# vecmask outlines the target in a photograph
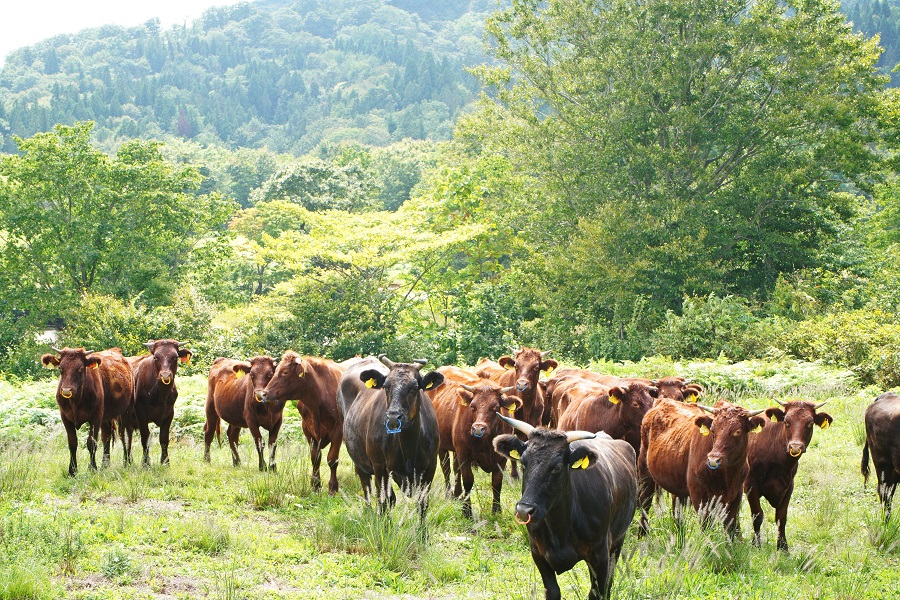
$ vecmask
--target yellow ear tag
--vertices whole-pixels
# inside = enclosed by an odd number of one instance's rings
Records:
[[[461,406],[468,406],[469,403],[465,400],[461,398],[460,401]]]
[[[190,361],[191,355],[188,354],[179,358],[180,362],[185,363],[183,364],[189,365]]]
[[[587,469],[590,463],[589,458],[586,456],[572,464],[572,468],[575,469],[581,468],[583,469]]]
[[[514,459],[519,459],[520,457],[520,453],[516,450],[514,449],[509,451],[509,456]]]
[[[301,370],[298,375],[299,379],[300,378],[304,377],[305,373],[305,371]],[[371,387],[370,385],[369,387]]]
[[[546,377],[550,377],[553,372],[554,372],[555,368],[551,367],[544,371]]]
[[[699,429],[700,429],[701,434],[704,436],[708,436],[710,433],[710,429],[705,425],[701,425]]]
[[[759,433],[762,431],[762,427],[761,425],[757,425],[754,429],[750,430],[750,433]]]
[[[687,403],[696,403],[698,397],[694,394],[690,394],[683,400]]]
[[[235,372],[235,377],[236,379],[240,379],[245,375],[245,371],[241,369]]]
[[[425,390],[428,390],[432,388],[434,384],[433,382],[429,382],[425,387]]]
[[[510,370],[514,370],[515,368],[515,364],[510,365],[508,364],[504,366],[505,369]]]
[[[824,420],[820,426],[821,429],[826,429],[830,426],[830,422],[828,420]]]
[[[776,414],[773,414],[770,419],[773,422],[779,422],[778,418]]]
[[[376,384],[375,378],[371,378],[365,382],[366,387],[369,388],[374,388]]]
[[[609,394],[608,397],[609,401],[614,404],[619,404],[619,399],[615,396],[611,394]]]
[[[508,412],[511,414],[509,415],[513,415],[515,411],[516,405],[515,403],[508,405]]]
[[[99,363],[93,363],[90,367],[91,369],[95,369],[99,368]]]

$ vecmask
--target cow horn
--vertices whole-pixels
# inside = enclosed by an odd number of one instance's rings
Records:
[[[764,408],[762,409],[754,410],[748,412],[748,416],[751,417],[758,415],[765,412],[768,409]]]
[[[379,361],[390,369],[392,369],[396,366],[394,362],[387,358],[386,354],[382,354],[378,356]]]
[[[823,405],[827,403],[827,400],[820,403],[813,405],[813,409],[816,410],[823,406]]]
[[[411,365],[414,370],[419,371],[424,367],[425,363],[420,360],[415,360]]]
[[[585,431],[579,431],[570,431],[566,432],[567,442],[571,443],[571,442],[588,439],[592,439],[596,437],[596,433],[593,433]]]
[[[413,363],[418,363],[424,366],[425,365],[428,363],[428,359],[423,359],[419,358],[421,359],[415,359],[414,358]]]
[[[542,351],[541,354],[541,358],[545,358],[549,357],[552,353],[552,350],[547,350],[549,351]]]
[[[511,393],[516,390],[516,386],[514,385],[512,386],[504,387],[500,389],[501,393],[503,394],[507,394]]]
[[[715,409],[710,407],[698,404],[695,405],[697,406],[706,412],[707,412],[711,414],[715,414]]]
[[[154,341],[152,340],[148,340],[150,341],[144,343],[144,346],[148,348],[148,349],[152,347],[154,343]]]
[[[55,351],[56,353],[61,354],[62,352],[63,351],[55,347],[51,346],[51,349]]]
[[[85,356],[92,354],[94,352],[96,352],[92,350],[90,351],[85,351]]]
[[[786,407],[786,403],[784,403],[777,399],[774,399],[776,403],[783,407]]]
[[[526,422],[504,416],[500,413],[496,413],[500,418],[515,429],[527,435],[529,435],[535,428],[533,426]]]
[[[473,393],[477,390],[473,387],[465,384],[460,384],[459,387],[469,392],[473,392]]]

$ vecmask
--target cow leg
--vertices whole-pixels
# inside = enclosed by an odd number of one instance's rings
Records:
[[[131,452],[131,448],[133,431],[133,427],[130,422],[130,416],[127,414],[119,418],[118,425],[120,440],[123,447],[123,465],[126,467],[132,463]]]
[[[468,519],[472,519],[471,492],[474,482],[474,475],[472,469],[472,464],[471,460],[463,460],[459,465],[463,491],[463,516]]]
[[[649,533],[649,513],[656,490],[656,484],[649,472],[645,450],[647,442],[643,440],[641,448],[641,452],[638,458],[638,481],[639,493],[638,504],[641,510],[640,525],[637,536],[642,537]]]
[[[738,494],[734,500],[726,504],[726,523],[725,521],[726,530],[730,538],[739,540],[742,539],[740,528],[739,514],[742,498],[742,494]]]
[[[356,472],[360,480],[364,496],[365,501],[369,502],[371,498],[372,486],[372,478],[371,474],[366,473],[362,471],[358,468],[356,468]]]
[[[320,440],[315,439],[312,435],[306,435],[310,450],[310,456],[312,467],[312,477],[311,482],[313,490],[317,492],[320,490],[321,486],[320,470],[321,462],[321,449]]]
[[[751,487],[746,493],[751,513],[753,528],[754,528],[753,545],[759,547],[761,544],[761,528],[764,521],[764,514],[760,503],[761,496],[756,487]]]
[[[342,431],[338,428],[339,430],[331,440],[328,453],[326,458],[328,466],[330,470],[329,491],[329,495],[334,495],[338,492],[339,486],[337,472],[339,461],[340,449],[342,441]]]
[[[492,513],[497,514],[501,512],[501,507],[500,502],[503,480],[503,472],[501,467],[499,464],[495,464],[491,475],[492,479],[491,481],[493,498],[492,505]]]
[[[512,460],[510,469],[511,478],[515,480],[519,480],[519,474],[517,466],[517,462],[516,460]]]
[[[588,565],[591,582],[591,588],[589,593],[588,600],[600,600],[608,597],[608,593],[611,585],[610,568],[610,558],[609,554],[608,543],[604,543],[601,548],[597,549]]]
[[[460,471],[460,463],[458,458],[458,454],[454,451],[453,458],[453,465],[455,481],[454,486],[454,498],[461,498],[463,494]]]
[[[383,512],[387,506],[393,506],[395,499],[395,495],[389,474],[382,468],[375,468],[376,501],[379,512]]]
[[[102,465],[104,468],[108,468],[110,464],[111,450],[111,445],[113,433],[112,428],[112,422],[108,420],[101,423],[100,428],[100,436],[103,447]]]
[[[220,430],[221,424],[220,418],[211,402],[207,402],[206,409],[206,421],[204,425],[204,460],[209,463],[211,460],[210,448],[216,432]]]
[[[775,516],[778,529],[778,537],[777,548],[786,552],[788,551],[788,545],[786,539],[786,521],[789,504],[793,489],[793,481],[790,486],[786,491],[780,503],[776,508]]]
[[[89,426],[89,432],[87,442],[87,446],[89,453],[89,457],[90,461],[89,466],[90,470],[96,471],[97,469],[96,455],[97,447],[97,439],[99,436],[100,423],[91,423]]]
[[[534,562],[540,573],[545,590],[545,600],[561,600],[561,591],[558,585],[555,572],[542,556],[532,548],[532,557]]]
[[[878,489],[880,498],[883,504],[885,515],[885,522],[890,520],[892,504],[892,499],[898,482],[895,477],[892,464],[886,464],[883,469],[881,465],[876,465],[876,469],[878,473],[879,484]]]
[[[62,416],[61,419],[66,430],[68,446],[70,454],[70,461],[68,471],[69,476],[74,477],[77,472],[77,448],[78,444],[77,435],[77,430],[73,422]]]
[[[451,475],[450,456],[448,451],[439,451],[439,461],[441,470],[445,480],[445,488],[446,496],[450,497],[451,489],[451,484],[450,479]]]
[[[241,427],[235,425],[229,424],[226,430],[226,435],[228,439],[229,445],[232,455],[233,467],[240,467],[240,458],[238,446],[241,429]]]
[[[159,437],[161,449],[160,465],[168,465],[169,461],[168,450],[170,434],[170,429],[174,414],[159,424]]]
[[[139,427],[143,452],[143,464],[146,468],[150,466],[149,448],[149,440],[150,434],[149,427],[149,423],[145,422],[139,422]]]
[[[282,423],[280,418],[269,431],[268,439],[269,461],[269,468],[272,472],[276,470],[276,450],[278,437]]]
[[[251,434],[258,457],[258,467],[259,471],[267,471],[267,466],[265,458],[265,443],[263,439],[258,426],[251,426],[248,422],[248,428]]]

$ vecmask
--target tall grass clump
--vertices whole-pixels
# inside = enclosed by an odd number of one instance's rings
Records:
[[[181,547],[187,550],[198,552],[212,556],[216,556],[222,554],[232,545],[232,538],[228,526],[209,518],[182,523],[175,528]]]
[[[900,555],[900,519],[893,514],[889,520],[885,520],[883,506],[882,509],[874,512],[866,517],[866,526],[870,543],[879,551],[891,555]]]
[[[0,566],[0,600],[49,600],[60,597],[54,587],[49,573],[39,565],[31,565],[27,568],[21,565],[15,564]]]
[[[255,471],[247,475],[243,488],[238,494],[239,501],[248,503],[258,510],[282,507],[299,497],[309,496],[312,492],[312,487],[307,474],[297,467],[295,461],[285,461],[285,464],[280,464],[276,470],[261,472]]]

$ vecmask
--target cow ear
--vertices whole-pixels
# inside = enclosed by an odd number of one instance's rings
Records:
[[[60,358],[52,354],[44,354],[41,359],[42,364],[47,368],[50,369],[57,367],[60,363]]]
[[[178,352],[179,359],[183,364],[189,365],[193,352],[188,349],[179,349]]]
[[[498,363],[502,366],[507,369],[515,369],[515,360],[510,356],[506,355],[499,358]]]
[[[749,433],[759,433],[766,424],[768,420],[767,418],[761,415],[758,415],[750,418],[750,426]]]
[[[569,464],[572,469],[587,469],[598,461],[598,454],[591,447],[584,445],[580,445],[570,452],[569,460]]]
[[[527,448],[527,443],[519,440],[517,436],[513,434],[503,434],[494,438],[493,443],[495,451],[504,456],[513,460],[519,460]]]
[[[375,369],[367,369],[360,373],[360,380],[364,382],[367,388],[381,389],[386,379],[386,375]]]
[[[710,431],[713,421],[712,417],[707,415],[701,415],[695,418],[695,424],[700,430],[701,434],[705,436],[709,435]]]
[[[778,422],[783,421],[785,417],[785,413],[780,409],[776,407],[770,407],[765,412],[766,416],[773,422]]]
[[[654,386],[650,386],[649,388],[648,386],[648,391],[649,395],[653,398],[658,398],[659,396],[659,388]]]
[[[551,372],[558,367],[558,362],[552,359],[548,359],[541,362],[540,366],[540,370],[546,372],[546,374],[549,378]]]
[[[458,399],[461,406],[467,406],[472,400],[474,396],[473,393],[466,390],[460,387],[457,391],[458,395]]]
[[[538,380],[538,385],[543,393],[546,394],[548,385],[548,380]]]
[[[242,378],[245,374],[251,370],[251,364],[246,362],[241,362],[233,365],[232,369],[235,374],[235,378],[238,379]]]
[[[814,418],[815,424],[823,429],[827,429],[832,424],[833,418],[829,414],[825,413],[817,413]]]
[[[90,355],[85,360],[85,367],[92,369],[97,369],[100,365],[101,361],[101,357]]]
[[[423,390],[431,390],[441,385],[444,381],[444,375],[437,371],[431,371],[422,377],[419,387]]]
[[[608,401],[614,404],[618,404],[626,398],[626,392],[623,388],[619,387],[612,387],[608,392]]]
[[[512,415],[523,407],[523,402],[520,398],[513,396],[502,396],[501,401],[501,406],[504,408]]]

